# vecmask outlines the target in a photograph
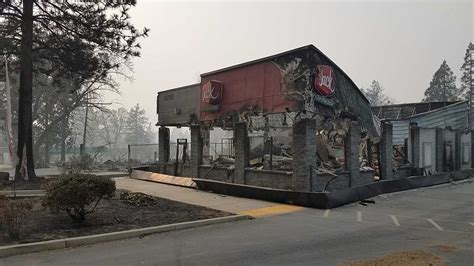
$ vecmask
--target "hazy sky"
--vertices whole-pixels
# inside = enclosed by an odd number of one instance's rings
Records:
[[[135,26],[151,28],[150,37],[142,41],[142,57],[134,60],[134,82],[121,81],[122,95],[114,97],[127,108],[137,103],[144,107],[151,119],[155,122],[156,92],[198,82],[199,74],[281,52],[312,43],[329,57],[345,71],[359,87],[367,87],[375,78],[385,87],[386,93],[400,103],[420,101],[434,73],[445,59],[458,78],[467,43],[474,37],[474,1],[353,1],[257,2],[164,2],[149,0],[138,0],[138,5],[130,12]]]

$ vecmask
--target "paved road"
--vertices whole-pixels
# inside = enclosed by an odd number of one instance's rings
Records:
[[[135,239],[105,243],[73,249],[32,254],[7,258],[0,262],[1,265],[166,265],[232,265],[265,264],[339,265],[347,261],[371,258],[402,250],[415,250],[420,249],[431,252],[446,259],[448,265],[474,265],[474,182],[424,189],[376,197],[375,203],[367,206],[355,204],[328,211],[303,208],[290,213],[251,220],[210,226]]]

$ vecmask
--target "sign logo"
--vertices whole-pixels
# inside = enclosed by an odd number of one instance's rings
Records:
[[[318,65],[317,68],[317,72],[315,76],[314,82],[314,86],[317,91],[322,95],[324,96],[328,96],[332,95],[335,91],[335,76],[333,71],[331,67],[327,65]]]
[[[223,97],[223,82],[215,80],[212,80],[207,82],[203,85],[202,90],[201,97],[202,97],[201,101],[204,105],[204,106],[203,110],[207,112],[217,112],[219,109],[219,105],[222,101]]]

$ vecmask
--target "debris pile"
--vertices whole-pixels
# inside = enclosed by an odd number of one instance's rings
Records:
[[[144,207],[153,206],[157,204],[159,204],[158,203],[157,199],[151,196],[141,193],[133,193],[125,191],[121,191],[120,194],[119,198],[125,202],[127,204],[137,207]]]

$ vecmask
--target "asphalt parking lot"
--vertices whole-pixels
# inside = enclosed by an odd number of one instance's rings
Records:
[[[0,265],[63,265],[67,264],[88,265],[246,265],[262,264],[283,265],[342,265],[347,262],[370,259],[401,251],[422,250],[439,257],[448,265],[465,265],[472,266],[474,261],[474,184],[472,179],[466,182],[378,196],[373,199],[375,203],[364,206],[358,203],[331,210],[323,210],[304,208],[295,208],[284,213],[268,214],[253,220],[222,224],[126,240],[88,246],[72,249],[38,253],[6,258],[0,261]]]

